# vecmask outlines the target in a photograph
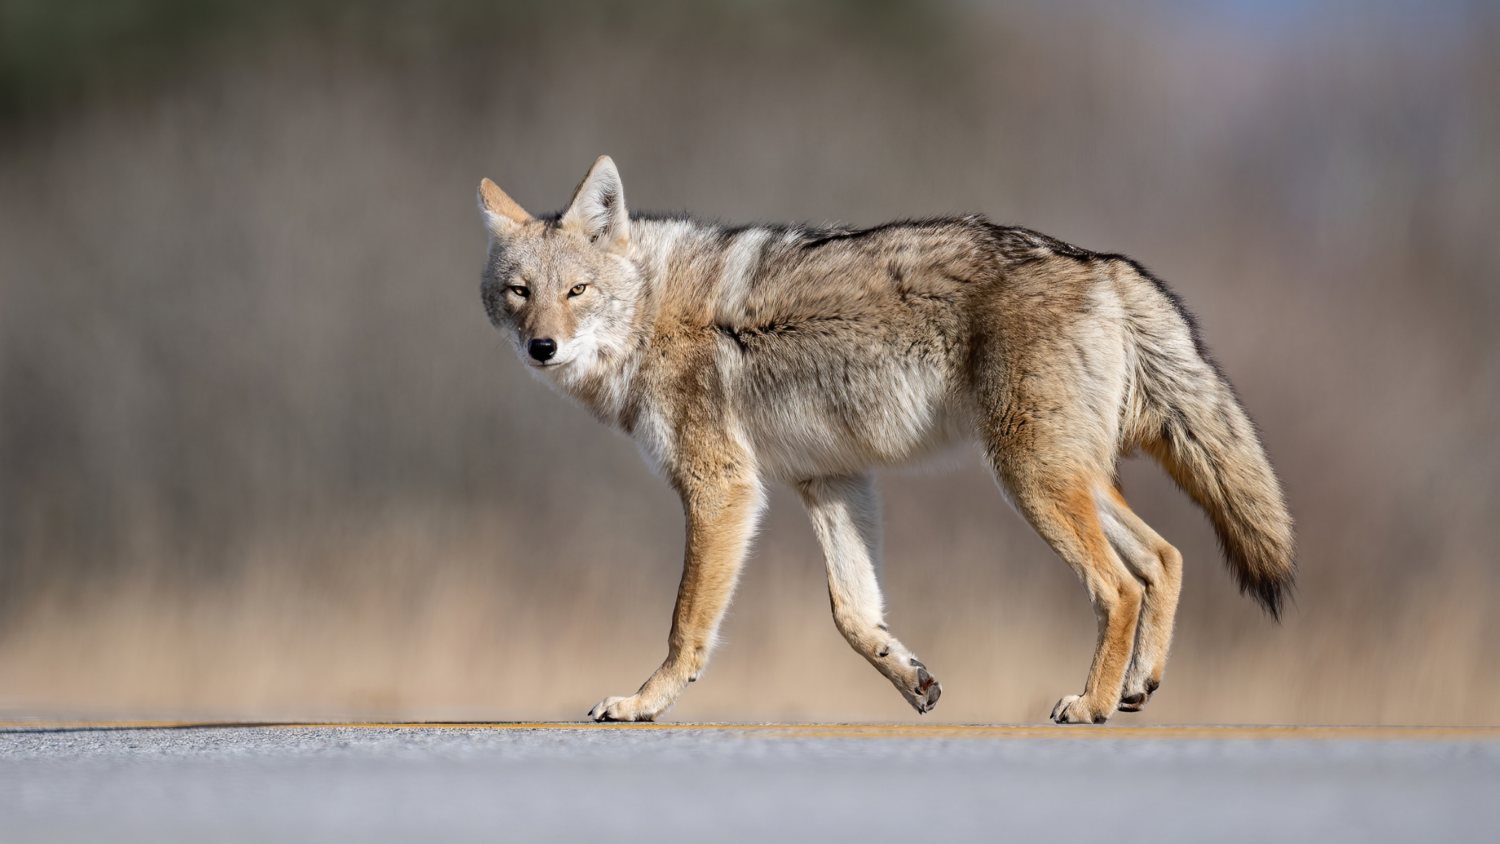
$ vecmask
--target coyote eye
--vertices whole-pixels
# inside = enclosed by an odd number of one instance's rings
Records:
[[[529,295],[529,291],[526,287],[518,285],[514,285],[509,288],[510,292],[520,298],[526,299]]]
[[[581,295],[587,288],[587,284],[580,283],[572,287],[569,292],[570,297]]]

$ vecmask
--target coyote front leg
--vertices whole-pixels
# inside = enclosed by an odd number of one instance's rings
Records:
[[[832,611],[837,628],[855,650],[887,677],[919,714],[932,710],[940,696],[941,686],[918,659],[892,635],[883,619],[883,603],[876,572],[880,562],[881,548],[878,504],[869,475],[812,479],[797,485],[825,554]]]
[[[679,482],[687,521],[684,569],[677,598],[666,661],[632,697],[609,697],[594,707],[588,715],[598,721],[650,721],[670,707],[689,682],[695,681],[709,659],[721,619],[729,603],[758,517],[764,508],[764,498],[758,482],[743,477]]]

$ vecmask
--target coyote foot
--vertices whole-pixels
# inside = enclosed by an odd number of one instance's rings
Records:
[[[910,657],[910,666],[916,668],[915,680],[897,685],[903,695],[919,714],[925,714],[934,708],[942,692],[941,684],[931,675],[923,664],[914,657]]]
[[[1127,712],[1138,712],[1143,708],[1159,685],[1157,681],[1148,679],[1145,684],[1144,689],[1134,692],[1128,692],[1122,697],[1117,709]]]
[[[596,721],[653,721],[661,710],[649,708],[638,695],[627,697],[616,696],[607,698],[594,707],[587,716]]]
[[[1070,695],[1061,699],[1052,711],[1051,718],[1055,723],[1105,723],[1110,713],[1097,711],[1092,702],[1084,696],[1078,695]]]

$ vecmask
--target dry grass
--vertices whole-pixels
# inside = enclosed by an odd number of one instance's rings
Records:
[[[102,594],[35,599],[0,646],[0,675],[7,679],[0,711],[121,716],[236,718],[578,719],[600,697],[634,689],[663,653],[672,589],[664,577],[632,579],[622,569],[634,562],[618,548],[587,548],[617,566],[577,591],[494,558],[507,537],[478,514],[406,516],[368,525],[360,539],[308,541],[258,549],[235,582],[187,591],[157,580]],[[1498,682],[1488,667],[1497,624],[1487,595],[1448,585],[1412,596],[1377,629],[1349,629],[1368,620],[1348,611],[1332,619],[1298,612],[1281,628],[1257,618],[1238,619],[1232,631],[1184,623],[1165,686],[1142,716],[1120,716],[1128,723],[1494,724]],[[1082,593],[1045,601],[1032,581],[991,576],[952,577],[935,558],[892,577],[893,624],[940,674],[946,689],[936,722],[1034,722],[1044,718],[1056,698],[1079,685],[1092,648],[1091,619]],[[809,532],[801,528],[757,557],[744,583],[717,660],[669,716],[677,720],[912,721],[916,717],[893,690],[845,645],[832,626]],[[330,568],[330,554],[340,555],[337,581],[297,575],[290,568]],[[1189,574],[1221,592],[1230,585],[1200,562]]]

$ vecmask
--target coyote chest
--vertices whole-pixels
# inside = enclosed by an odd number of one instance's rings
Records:
[[[668,477],[684,447],[684,440],[700,435],[690,421],[708,416],[720,417],[717,434],[732,438],[754,463],[758,475],[787,483],[827,475],[856,473],[873,466],[895,466],[924,461],[971,438],[964,409],[945,366],[919,356],[890,353],[862,359],[847,357],[835,342],[817,350],[813,362],[793,372],[762,340],[720,336],[713,338],[711,352],[684,366],[712,367],[712,375],[676,368],[661,372],[648,365],[633,373],[632,383],[618,391],[632,396],[618,424],[635,442],[644,460],[660,476]]]

